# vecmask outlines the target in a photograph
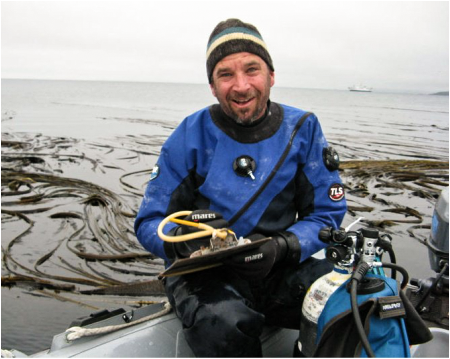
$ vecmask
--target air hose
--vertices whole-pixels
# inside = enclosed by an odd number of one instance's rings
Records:
[[[380,266],[388,268],[399,271],[402,275],[403,276],[401,284],[401,289],[404,289],[408,283],[409,281],[409,275],[407,271],[402,267],[396,264],[392,263],[387,263],[384,262],[380,263]]]
[[[357,300],[357,291],[358,285],[363,279],[368,272],[372,267],[368,263],[364,262],[360,262],[356,267],[352,275],[350,283],[350,288],[351,308],[357,331],[360,337],[362,345],[366,352],[368,357],[376,357],[372,349],[363,325],[360,315]],[[409,280],[409,276],[407,271],[402,267],[394,263],[374,262],[373,266],[385,267],[389,268],[393,270],[398,270],[403,276],[401,285],[401,289],[405,288]]]
[[[358,285],[362,280],[370,269],[371,267],[365,262],[360,262],[357,266],[354,271],[351,278],[350,294],[351,298],[351,307],[353,316],[358,334],[359,334],[362,345],[366,352],[368,357],[376,357],[372,349],[367,336],[360,316],[359,311],[357,300],[357,289]]]
[[[204,223],[196,222],[189,221],[176,218],[182,216],[186,216],[192,213],[191,211],[180,211],[167,216],[159,225],[157,231],[158,236],[163,240],[169,242],[173,243],[186,241],[199,238],[208,236],[219,237],[225,239],[229,233],[234,233],[227,229],[217,229],[210,226]],[[163,233],[163,228],[169,221],[175,223],[195,227],[201,229],[201,231],[185,234],[184,235],[170,236]]]
[[[396,258],[395,253],[392,246],[392,237],[388,234],[384,234],[384,235],[380,237],[380,247],[386,251],[388,252],[390,261],[391,263],[396,264]],[[391,274],[391,278],[395,280],[396,278],[396,271],[393,267],[392,270]],[[386,263],[383,265],[387,267]]]

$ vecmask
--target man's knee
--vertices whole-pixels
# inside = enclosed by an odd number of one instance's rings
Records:
[[[197,308],[193,322],[190,327],[185,327],[184,333],[187,341],[197,356],[259,356],[261,353],[261,347],[259,338],[262,333],[264,322],[264,315],[255,311],[247,306],[243,300],[232,300],[228,299],[202,305]]]

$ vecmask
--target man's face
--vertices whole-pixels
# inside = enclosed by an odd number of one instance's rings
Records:
[[[218,100],[222,108],[226,114],[240,124],[250,124],[259,118],[264,114],[270,94],[270,89],[274,84],[274,72],[270,71],[266,63],[259,56],[245,52],[241,52],[227,56],[217,63],[213,71],[212,82],[210,86],[213,94]]]

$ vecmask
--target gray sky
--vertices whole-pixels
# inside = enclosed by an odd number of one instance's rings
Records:
[[[207,39],[218,22],[231,17],[236,17],[257,27],[266,41],[274,63],[276,86],[310,88],[344,89],[353,84],[361,83],[382,91],[401,91],[425,93],[449,90],[449,1],[319,1],[279,0],[263,1],[229,0],[183,1],[157,0],[141,2],[87,1],[1,1],[2,78],[76,79],[93,80],[206,83],[205,56]]]

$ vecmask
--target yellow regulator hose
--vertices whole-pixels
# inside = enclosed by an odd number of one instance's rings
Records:
[[[215,235],[223,239],[225,239],[228,233],[228,229],[216,229],[206,224],[202,223],[193,222],[180,219],[176,217],[186,216],[192,213],[192,211],[179,211],[168,216],[162,221],[158,227],[157,232],[158,236],[163,240],[169,242],[181,242],[203,237]],[[169,221],[175,223],[195,227],[203,230],[201,231],[187,234],[183,235],[173,236],[169,236],[163,233],[163,229]]]

